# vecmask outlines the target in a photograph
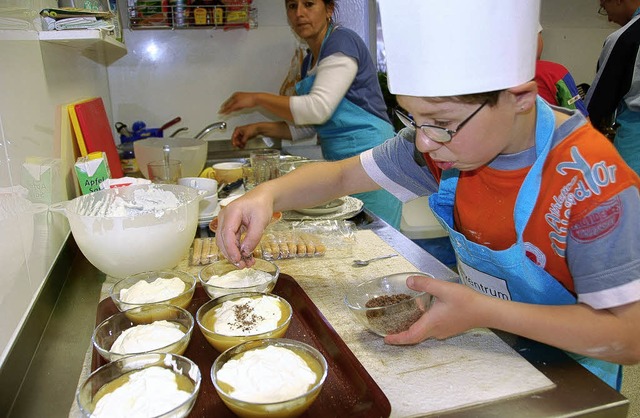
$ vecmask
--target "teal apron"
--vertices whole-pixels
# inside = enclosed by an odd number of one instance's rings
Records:
[[[329,120],[321,125],[314,125],[319,138],[323,157],[327,160],[342,160],[359,154],[395,136],[394,130],[391,124],[359,107],[344,97]],[[390,193],[383,189],[375,191],[355,194],[353,196],[363,201],[366,208],[374,213],[395,228],[399,230],[401,213],[401,202]],[[309,94],[315,80],[315,75],[309,75],[296,84],[296,91],[299,96]],[[329,27],[325,40],[331,31]]]
[[[631,110],[623,103],[618,112],[616,118],[616,122],[618,125],[614,139],[614,145],[624,160],[636,173],[640,174],[640,113]]]
[[[453,220],[453,210],[459,170],[448,170],[443,172],[438,193],[430,196],[429,203],[439,221],[448,232],[457,257],[460,278],[466,285],[489,295],[503,299],[526,303],[549,305],[567,305],[576,303],[576,298],[553,277],[527,257],[523,233],[534,208],[539,193],[542,175],[542,169],[551,148],[555,120],[553,113],[549,106],[538,97],[537,101],[538,115],[536,129],[536,161],[527,175],[517,197],[514,210],[514,217],[517,240],[515,244],[508,249],[495,251],[484,246],[467,240],[465,236],[454,229]],[[622,369],[619,365],[570,353],[566,353],[614,388],[620,389]]]

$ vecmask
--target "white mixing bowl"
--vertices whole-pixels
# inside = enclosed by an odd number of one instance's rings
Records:
[[[143,176],[148,179],[148,164],[153,161],[162,161],[164,156],[163,151],[164,144],[170,146],[170,159],[181,161],[182,177],[197,177],[202,171],[206,162],[207,156],[208,142],[202,139],[190,138],[148,138],[146,139],[134,141],[134,152],[137,163]]]
[[[198,220],[200,196],[196,190],[186,186],[166,184],[147,184],[103,190],[86,195],[52,206],[52,210],[64,213],[68,219],[73,236],[84,256],[97,268],[108,275],[119,278],[146,271],[174,268],[185,256],[194,238]],[[177,197],[179,204],[174,208],[162,209],[162,203],[147,204],[164,192],[169,192]],[[128,207],[127,213],[120,213]]]

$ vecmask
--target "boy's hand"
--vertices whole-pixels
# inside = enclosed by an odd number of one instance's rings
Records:
[[[216,242],[224,257],[235,265],[241,268],[252,266],[255,262],[253,258],[253,251],[260,241],[262,234],[272,217],[272,206],[259,199],[255,192],[246,194],[242,197],[235,200],[221,210],[218,216],[218,227],[216,231]]]
[[[386,336],[384,340],[386,344],[401,345],[416,344],[428,338],[444,339],[464,332],[472,328],[481,327],[482,320],[479,309],[481,302],[487,297],[463,285],[426,277],[412,276],[407,279],[407,285],[412,289],[432,294],[436,299],[429,310],[415,323],[406,331],[396,334]]]

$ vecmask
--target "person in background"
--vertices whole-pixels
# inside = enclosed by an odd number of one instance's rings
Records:
[[[258,135],[295,140],[318,135],[324,160],[340,160],[354,156],[383,142],[395,134],[387,113],[375,66],[366,46],[359,36],[351,30],[337,25],[333,18],[336,6],[335,0],[285,0],[288,22],[297,35],[306,41],[309,51],[303,62],[300,81],[296,86],[297,96],[285,96],[255,92],[235,92],[222,105],[219,112],[224,115],[241,110],[259,107],[286,120],[275,122],[263,122],[236,127],[232,135],[233,146],[243,147],[249,139]],[[401,202],[384,189],[353,195],[364,202],[365,207],[399,230],[401,211]]]
[[[640,0],[601,0],[599,13],[607,15],[609,21],[616,23],[622,27],[607,37],[598,61],[596,74],[585,99],[592,123],[599,130],[612,138],[614,145],[624,159],[636,172],[640,174],[640,18]]]
[[[544,43],[542,32],[542,26],[538,24],[537,49],[537,57],[535,74],[535,78],[538,88],[538,94],[550,104],[563,107],[570,109],[578,109],[583,115],[588,116],[588,112],[577,87],[574,79],[567,68],[561,64],[541,59]]]
[[[539,0],[501,1],[379,0],[390,88],[405,111],[397,114],[407,127],[385,143],[347,160],[310,164],[257,187],[221,210],[215,240],[226,258],[240,267],[254,264],[251,255],[274,211],[312,206],[344,194],[385,188],[404,201],[429,194],[429,205],[449,235],[456,253],[461,284],[430,278],[410,277],[406,283],[413,289],[435,295],[435,304],[407,331],[385,337],[386,344],[416,344],[428,338],[444,339],[481,326],[501,330],[560,348],[614,388],[621,386],[621,365],[640,362],[640,193],[640,178],[626,165],[610,142],[594,128],[579,111],[550,106],[538,96],[534,75]]]

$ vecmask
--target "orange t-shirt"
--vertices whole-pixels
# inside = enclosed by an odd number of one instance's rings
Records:
[[[614,197],[625,189],[633,185],[640,188],[640,179],[623,161],[613,146],[587,123],[553,147],[543,168],[541,188],[534,210],[524,231],[524,240],[528,247],[527,255],[572,292],[574,292],[573,280],[566,261],[566,245],[569,232],[574,239],[594,240],[616,227],[620,212]],[[469,240],[495,250],[504,250],[516,242],[514,218],[514,208],[517,195],[530,167],[514,170],[497,170],[486,166],[476,170],[460,173],[455,202],[454,213],[455,228]],[[428,155],[424,156],[438,179],[441,173],[434,171]],[[594,213],[590,213],[597,208],[602,209]]]

